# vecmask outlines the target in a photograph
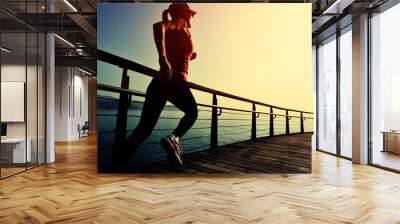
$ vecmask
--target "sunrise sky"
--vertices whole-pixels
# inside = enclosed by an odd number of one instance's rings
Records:
[[[189,66],[189,81],[215,89],[278,106],[311,111],[313,110],[312,90],[311,41],[311,4],[243,3],[191,3],[191,7],[198,12],[193,19],[191,31],[195,51],[198,55],[197,59],[192,61]],[[167,8],[169,4],[159,3],[107,4],[98,4],[98,48],[158,70],[158,56],[153,37],[152,24],[161,20],[162,11]],[[98,62],[98,82],[111,85],[120,85],[122,69]],[[145,91],[149,82],[150,78],[132,72],[131,87],[136,90]],[[197,102],[211,104],[211,97],[207,94],[201,94],[194,92]],[[240,104],[232,101],[226,104]]]

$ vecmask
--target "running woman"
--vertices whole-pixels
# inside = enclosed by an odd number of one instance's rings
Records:
[[[196,102],[190,89],[187,82],[189,61],[195,59],[197,55],[193,50],[193,45],[189,28],[191,28],[191,20],[196,13],[187,3],[173,3],[162,13],[162,21],[154,24],[153,27],[155,44],[159,55],[159,59],[160,69],[159,76],[153,78],[147,89],[140,120],[136,128],[127,140],[126,150],[134,149],[130,153],[134,152],[145,139],[149,137],[154,128],[167,101],[169,101],[185,114],[174,131],[169,135],[161,139],[161,145],[167,153],[167,157],[171,164],[177,167],[183,166],[181,138],[192,127],[196,120],[198,115],[198,111]],[[169,21],[168,14],[172,17]]]

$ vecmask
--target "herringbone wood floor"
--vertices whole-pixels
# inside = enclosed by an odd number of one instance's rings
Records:
[[[40,167],[10,178],[0,181],[0,223],[173,223],[338,223],[400,223],[400,175],[368,166],[353,165],[348,161],[317,152],[313,152],[313,174],[304,174],[214,175],[159,175],[117,174],[96,174],[96,140],[92,137],[80,141],[57,145],[57,163]]]

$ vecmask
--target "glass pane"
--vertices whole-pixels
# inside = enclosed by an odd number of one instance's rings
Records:
[[[29,155],[27,166],[28,168],[33,167],[37,165],[38,152],[38,143],[37,139],[38,125],[38,109],[37,105],[38,101],[38,90],[37,86],[38,82],[38,70],[37,66],[38,60],[37,53],[38,37],[36,32],[27,32],[27,76],[26,85],[27,89],[26,100],[27,105],[26,109],[27,113],[27,141],[31,152],[27,154]]]
[[[319,46],[318,51],[318,62],[319,66],[318,75],[318,96],[319,101],[318,105],[319,109],[318,145],[319,149],[332,153],[336,153],[336,38],[332,36],[332,40]]]
[[[26,145],[26,133],[25,102],[26,80],[26,32],[3,32],[1,35],[1,46],[3,50],[1,50],[1,121],[3,129],[1,143],[1,171],[2,177],[8,176],[22,171],[26,169],[26,161],[31,159],[30,142]]]
[[[340,109],[341,131],[341,155],[351,158],[352,156],[352,34],[351,30],[342,35],[340,38],[340,62],[341,74],[340,81]]]
[[[302,115],[298,112],[289,112],[289,115],[294,117],[290,117],[289,124],[289,129],[290,133],[299,133],[301,130],[301,121],[300,116]]]
[[[45,79],[44,75],[45,55],[45,38],[44,34],[40,34],[22,22],[14,19],[0,12],[0,17],[8,23],[1,23],[1,51],[2,57],[0,62],[1,66],[2,97],[2,103],[0,109],[2,113],[2,141],[0,151],[0,156],[1,178],[21,171],[45,161],[45,146],[44,142],[45,124]],[[3,9],[21,16],[24,12],[31,13],[43,13],[45,9],[45,0],[39,1],[1,1],[0,5]],[[37,22],[33,18],[26,17],[33,24]],[[5,96],[7,100],[3,99]]]
[[[27,88],[26,99],[27,108],[26,106],[27,116],[27,141],[30,146],[30,158],[28,159],[27,166],[29,168],[37,166],[38,162],[38,64],[39,60],[38,55],[38,47],[39,43],[38,34],[35,30],[27,29],[27,77],[26,83]],[[39,12],[39,6],[37,1],[27,2],[26,12],[30,14]],[[38,22],[37,17],[26,17],[34,24]]]
[[[400,170],[400,112],[399,108],[400,88],[400,64],[398,60],[400,56],[400,42],[399,44],[400,34],[397,29],[400,18],[400,5],[397,5],[392,8],[380,14],[375,15],[372,19],[372,66],[372,100],[371,98],[372,110],[371,117],[372,123],[372,159],[374,164],[398,170]]]
[[[286,134],[286,111],[284,110],[274,109],[273,112],[277,115],[274,120],[274,135],[279,135]]]
[[[38,39],[38,95],[38,144],[38,164],[42,164],[45,163],[45,98],[45,56],[46,58],[45,49],[45,35],[39,32]]]

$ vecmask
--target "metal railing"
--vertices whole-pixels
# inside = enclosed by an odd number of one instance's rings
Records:
[[[260,116],[266,116],[270,118],[263,121],[269,121],[269,136],[275,136],[275,127],[281,125],[284,131],[282,134],[306,133],[304,121],[313,119],[313,113],[304,111],[276,106],[253,100],[216,90],[193,83],[189,82],[189,88],[207,93],[212,94],[212,104],[206,104],[198,103],[198,107],[207,108],[209,110],[202,110],[211,112],[211,118],[206,120],[211,120],[211,125],[203,128],[210,128],[210,149],[214,149],[218,147],[218,128],[225,127],[229,128],[229,126],[218,126],[218,122],[224,120],[230,120],[218,118],[224,113],[227,114],[251,114],[251,128],[251,140],[257,139],[257,121]],[[129,84],[130,78],[128,75],[128,70],[152,77],[158,75],[158,71],[137,63],[98,49],[98,60],[110,64],[120,67],[123,70],[122,75],[121,87],[112,86],[101,84],[97,85],[99,90],[109,92],[120,94],[118,101],[118,112],[114,115],[103,115],[106,116],[117,116],[113,148],[113,154],[117,151],[126,138],[127,126],[127,118],[133,115],[127,115],[132,102],[132,96],[146,97],[146,93],[129,89]],[[224,97],[252,104],[252,110],[246,110],[237,108],[218,106],[218,97]],[[298,119],[300,124],[297,132],[291,132],[291,120]],[[269,109],[269,112],[258,111],[256,107],[263,107]],[[277,110],[284,111],[284,114],[273,112]],[[296,113],[299,115],[290,115],[290,113]],[[234,125],[230,128],[236,127],[241,125]],[[281,119],[281,123],[277,123],[279,119]],[[165,118],[168,119],[178,119],[176,118]],[[233,120],[241,120],[239,119],[230,119]]]

